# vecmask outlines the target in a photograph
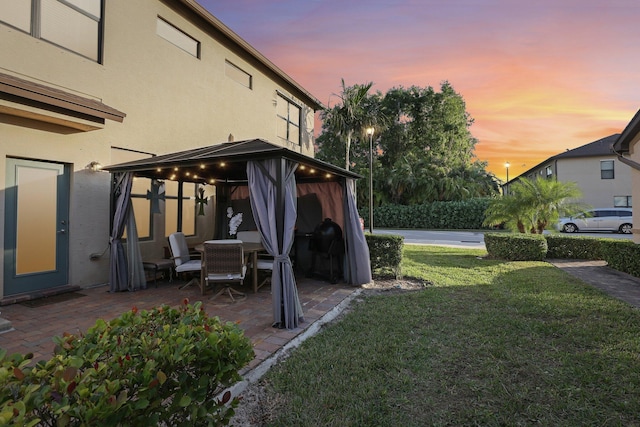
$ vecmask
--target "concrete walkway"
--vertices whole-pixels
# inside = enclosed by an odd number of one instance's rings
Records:
[[[568,260],[552,260],[547,261],[555,266],[612,296],[626,302],[635,307],[640,308],[640,278],[618,271],[607,266],[606,261]]]

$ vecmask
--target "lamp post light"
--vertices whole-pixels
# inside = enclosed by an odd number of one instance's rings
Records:
[[[369,204],[369,229],[370,233],[373,233],[373,147],[372,142],[374,131],[374,127],[368,127],[366,130],[367,135],[369,135],[369,140],[370,144],[369,151]]]
[[[509,175],[509,171],[510,163],[508,162],[505,163],[506,171],[506,181],[504,189],[507,190],[502,192],[506,195],[507,193],[508,195],[508,189]]]

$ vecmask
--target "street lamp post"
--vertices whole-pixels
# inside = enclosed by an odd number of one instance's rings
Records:
[[[366,130],[367,135],[369,135],[369,140],[370,144],[369,151],[369,210],[369,229],[370,233],[373,233],[373,146],[372,142],[374,131],[374,127],[368,127]]]
[[[506,195],[507,193],[508,195],[508,189],[509,175],[509,171],[510,163],[508,162],[505,163],[506,171],[506,181],[504,189],[507,190],[502,192]]]

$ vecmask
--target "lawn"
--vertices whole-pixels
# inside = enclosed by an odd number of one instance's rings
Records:
[[[353,305],[349,313],[295,350],[291,356],[273,368],[264,379],[268,425],[291,426],[457,426],[465,425],[624,426],[640,425],[640,311],[609,297],[550,265],[542,262],[510,262],[482,259],[485,251],[451,248],[406,245],[402,270],[405,275],[424,279],[434,283],[423,290],[401,294],[367,295]]]

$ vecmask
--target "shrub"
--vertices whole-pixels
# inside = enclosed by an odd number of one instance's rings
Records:
[[[198,302],[192,306],[186,301],[179,309],[163,306],[147,311],[132,310],[109,322],[100,319],[83,337],[69,334],[55,338],[56,348],[52,359],[27,368],[30,356],[3,357],[0,367],[0,387],[2,400],[0,404],[0,424],[86,426],[97,425],[227,425],[238,403],[238,398],[231,400],[229,392],[221,399],[215,399],[222,389],[241,379],[238,370],[252,359],[254,355],[251,344],[236,324],[228,323],[222,324],[218,318],[209,318]]]
[[[568,259],[579,259],[598,260],[603,259],[601,248],[601,243],[602,239],[590,237],[571,237],[553,234],[545,235],[548,247],[547,258]]]
[[[365,237],[370,251],[371,269],[373,274],[378,276],[391,273],[395,278],[401,278],[401,268],[402,254],[404,242],[404,237],[399,235],[386,235],[365,233]]]
[[[607,262],[608,266],[615,269],[632,275],[640,278],[640,245],[628,240],[606,239],[601,239],[601,249],[603,257]]]
[[[484,238],[486,248],[489,255],[494,258],[516,261],[536,261],[545,259],[547,251],[547,241],[543,235],[535,234],[505,233],[485,233]]]
[[[394,228],[461,229],[481,229],[485,216],[485,211],[489,203],[489,198],[475,198],[462,201],[443,201],[414,205],[397,205],[389,204],[374,208],[374,223],[375,227]],[[362,207],[359,214],[368,222],[368,207]]]

